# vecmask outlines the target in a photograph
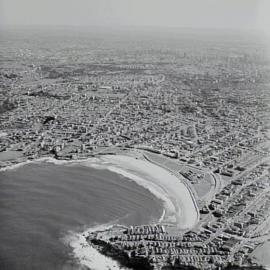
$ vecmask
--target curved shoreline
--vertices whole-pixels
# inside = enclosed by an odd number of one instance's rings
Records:
[[[149,190],[155,196],[164,202],[164,210],[158,222],[171,225],[180,230],[185,230],[193,228],[197,223],[199,218],[197,205],[192,193],[182,180],[167,169],[150,162],[140,156],[140,158],[124,155],[103,155],[101,156],[78,160],[58,160],[51,157],[45,157],[29,161],[30,160],[0,169],[0,172],[8,170],[16,169],[27,164],[44,162],[51,163],[58,165],[79,165],[101,169],[106,169],[125,177]],[[113,221],[111,224],[105,224],[94,228],[90,228],[81,233],[71,232],[66,236],[65,241],[73,250],[73,256],[82,265],[86,266],[87,268],[99,270],[104,269],[108,269],[112,266],[117,270],[122,269],[117,262],[101,254],[93,247],[88,244],[85,237],[90,231],[104,230],[113,225]]]
[[[197,195],[195,190],[190,186],[182,176],[181,179],[180,179],[180,175],[178,176],[171,170],[167,167],[163,165],[159,164],[156,162],[152,160],[148,157],[144,155],[144,158],[150,162],[165,169],[166,170],[170,173],[181,180],[187,189],[188,190],[193,202],[195,208],[197,213],[197,222],[199,221],[200,213],[196,200]]]
[[[193,228],[198,223],[199,213],[195,199],[192,195],[192,193],[181,179],[168,170],[158,165],[152,163],[144,159],[121,155],[115,155],[113,156],[104,156],[100,159],[114,166],[112,167],[108,166],[108,169],[121,174],[148,189],[152,193],[164,201],[166,210],[165,217],[163,222],[171,224],[181,230],[185,230]],[[115,170],[115,166],[118,168]]]
[[[100,253],[97,249],[92,246],[87,242],[86,237],[89,233],[94,232],[107,230],[114,226],[114,225],[110,223],[96,226],[92,228],[87,229],[82,233],[71,232],[66,236],[64,240],[65,244],[70,246],[73,250],[73,254],[74,258],[78,261],[80,265],[87,267],[88,269],[99,270],[108,270],[112,269],[117,270],[130,270],[130,269],[123,267],[115,260]]]
[[[22,166],[33,163],[46,162],[58,165],[83,165],[99,169],[106,169],[123,176],[133,181],[147,189],[155,196],[163,201],[165,208],[159,222],[164,222],[170,224],[172,224],[181,230],[191,229],[196,225],[199,219],[199,210],[193,192],[185,182],[183,179],[177,176],[167,168],[153,162],[144,156],[139,158],[138,157],[116,154],[118,155],[104,155],[85,159],[71,160],[60,160],[50,157],[44,157],[33,160],[29,160],[13,165],[1,168],[0,171],[4,171],[16,169]]]

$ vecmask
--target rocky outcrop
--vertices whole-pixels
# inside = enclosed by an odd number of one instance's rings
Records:
[[[148,261],[149,260],[145,257],[134,257],[131,255],[129,255],[125,252],[106,242],[99,239],[91,239],[90,241],[93,246],[98,249],[99,252],[104,255],[110,257],[115,260],[119,262],[121,266],[127,267],[136,270],[152,270],[153,268]]]

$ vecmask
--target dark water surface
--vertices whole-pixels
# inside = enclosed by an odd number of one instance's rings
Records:
[[[88,227],[113,221],[123,224],[144,224],[158,219],[162,213],[162,203],[149,192],[135,183],[121,176],[106,170],[101,170],[79,166],[67,166],[48,164],[30,164],[11,171],[0,172],[0,270],[35,269],[79,269],[72,257],[71,250],[68,246],[64,244],[63,238],[67,235],[68,231],[82,231]]]

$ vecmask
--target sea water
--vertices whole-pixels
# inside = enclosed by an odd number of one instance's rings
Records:
[[[29,164],[16,169],[0,172],[0,270],[43,269],[79,269],[80,267],[67,240],[67,236],[72,232],[81,232],[88,228],[110,223],[114,223],[126,225],[135,224],[145,224],[158,221],[163,211],[162,201],[153,196],[150,192],[129,179],[105,169],[99,169],[76,165],[71,166],[65,165],[57,165],[45,163]]]

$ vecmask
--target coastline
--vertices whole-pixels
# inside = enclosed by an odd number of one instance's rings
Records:
[[[169,171],[162,167],[140,158],[135,158],[130,156],[118,155],[113,156],[104,156],[100,159],[109,164],[108,169],[124,176],[134,181],[138,184],[143,186],[156,196],[164,201],[165,211],[166,211],[162,222],[166,224],[170,224],[181,230],[191,229],[196,225],[199,218],[198,213],[194,199],[192,197],[190,192],[183,182]]]
[[[118,155],[105,155],[83,159],[73,160],[59,160],[52,157],[43,157],[32,160],[27,160],[17,164],[5,167],[0,169],[0,172],[19,168],[19,167],[33,163],[47,162],[57,165],[79,165],[96,168],[97,169],[106,169],[123,176],[133,181],[147,189],[155,196],[162,200],[165,208],[159,222],[173,225],[182,230],[190,229],[195,226],[199,218],[196,202],[191,192],[185,184],[176,176],[166,169],[148,161],[142,157],[136,157],[129,155]]]
[[[45,162],[60,165],[76,166],[77,165],[101,169],[106,169],[123,176],[127,179],[134,182],[149,190],[155,196],[163,201],[164,205],[163,213],[158,221],[158,223],[175,227],[179,230],[187,230],[193,228],[197,223],[199,217],[198,215],[196,203],[191,193],[183,182],[176,176],[164,168],[152,163],[141,156],[139,158],[131,154],[132,155],[104,155],[85,159],[71,160],[58,160],[51,157],[44,157],[33,160],[29,160],[10,166],[0,169],[0,172],[19,168],[19,167],[33,163],[40,163]],[[115,269],[123,269],[116,261],[101,254],[92,246],[90,246],[86,240],[85,236],[94,231],[107,229],[114,225],[112,221],[110,224],[102,224],[93,228],[87,228],[83,233],[71,232],[65,237],[64,242],[73,249],[73,256],[80,264],[89,268],[98,270],[114,268]]]
[[[79,262],[79,264],[89,269],[98,270],[114,269],[115,270],[131,270],[122,266],[115,260],[109,257],[102,254],[94,247],[90,245],[87,241],[86,236],[90,234],[88,233],[106,230],[112,227],[114,225],[111,223],[108,224],[105,224],[96,226],[92,228],[87,229],[82,233],[69,232],[69,233],[64,239],[64,243],[69,246],[73,249],[73,255],[75,259]]]

